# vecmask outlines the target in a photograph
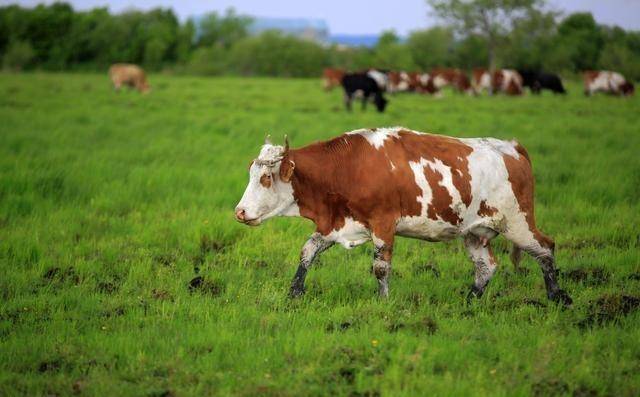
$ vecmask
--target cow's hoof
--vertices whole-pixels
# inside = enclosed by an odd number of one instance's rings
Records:
[[[466,297],[467,301],[467,302],[471,302],[473,300],[477,298],[480,298],[483,294],[483,290],[479,289],[476,285],[472,285],[470,290]]]
[[[303,288],[294,288],[292,287],[289,294],[289,297],[293,299],[296,298],[298,298],[304,295],[305,293],[305,289]]]
[[[563,290],[562,291],[561,289],[556,292],[552,294],[549,295],[549,299],[566,307],[571,306],[573,302],[571,297]]]

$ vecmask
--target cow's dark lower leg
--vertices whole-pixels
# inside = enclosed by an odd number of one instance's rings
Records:
[[[314,233],[306,242],[301,251],[299,265],[291,284],[290,295],[292,297],[297,297],[303,295],[305,291],[304,285],[307,272],[318,254],[331,247],[334,243],[323,238],[320,233]]]
[[[344,101],[345,99],[345,106],[347,111],[350,112],[352,111],[352,96],[348,94],[345,94]]]
[[[374,251],[373,272],[378,282],[378,291],[380,297],[388,297],[389,292],[388,279],[391,272],[392,245],[382,242],[375,243]]]
[[[496,262],[487,239],[478,237],[472,234],[468,234],[463,241],[469,257],[475,265],[475,279],[467,298],[470,299],[482,296],[485,288],[495,273],[497,266]]]
[[[543,247],[542,249],[528,249],[527,252],[534,257],[539,264],[541,268],[543,275],[548,298],[553,301],[560,303],[567,306],[572,304],[572,299],[566,292],[559,287],[557,280],[554,255],[552,249]]]

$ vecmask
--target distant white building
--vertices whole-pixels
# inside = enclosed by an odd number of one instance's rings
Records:
[[[294,18],[271,18],[255,17],[249,28],[250,34],[259,34],[265,31],[272,30],[276,30],[301,38],[314,41],[325,44],[329,42],[329,29],[327,24],[324,20],[318,19]]]

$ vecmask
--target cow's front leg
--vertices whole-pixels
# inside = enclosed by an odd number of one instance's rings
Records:
[[[393,245],[393,239],[392,237],[386,241],[376,238],[373,239],[374,243],[374,249],[373,272],[378,282],[379,297],[388,297],[389,291],[388,282],[388,278],[391,272],[391,264]]]
[[[312,234],[303,247],[301,251],[299,265],[296,273],[292,281],[290,292],[290,297],[297,297],[303,295],[305,291],[304,284],[307,272],[309,268],[318,254],[331,247],[335,243],[324,238],[321,234],[316,232],[317,233]]]
[[[352,94],[348,93],[345,92],[344,100],[345,102],[345,106],[347,111],[350,112],[352,111]]]

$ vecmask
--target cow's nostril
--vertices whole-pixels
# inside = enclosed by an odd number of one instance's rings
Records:
[[[235,212],[236,219],[240,220],[241,221],[245,220],[245,210],[240,208],[237,208]]]

